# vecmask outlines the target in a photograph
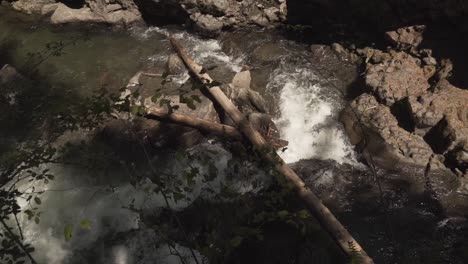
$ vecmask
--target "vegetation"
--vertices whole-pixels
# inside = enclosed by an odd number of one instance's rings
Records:
[[[155,164],[148,149],[141,141],[131,122],[139,122],[136,116],[142,114],[142,110],[130,107],[130,97],[126,97],[125,104],[116,104],[120,94],[111,94],[103,87],[91,96],[83,97],[68,89],[54,90],[49,87],[46,79],[33,70],[49,57],[63,55],[68,45],[75,45],[78,40],[68,41],[48,44],[45,51],[31,54],[31,68],[24,72],[24,78],[6,89],[18,91],[15,95],[15,103],[9,103],[8,93],[1,94],[1,111],[8,114],[0,120],[3,135],[9,139],[2,144],[3,150],[0,157],[0,220],[3,227],[0,232],[0,261],[7,263],[35,263],[33,247],[23,233],[19,218],[25,217],[36,224],[41,223],[41,214],[48,209],[42,207],[41,196],[48,191],[42,187],[58,177],[49,170],[49,165],[71,166],[93,170],[104,170],[113,166],[132,169],[129,181],[135,188],[143,188],[148,196],[161,195],[165,202],[164,210],[147,222],[160,236],[182,263],[242,263],[245,256],[250,256],[252,248],[265,248],[278,247],[267,238],[280,232],[286,241],[296,241],[297,248],[291,248],[276,256],[292,262],[308,245],[320,242],[325,253],[309,253],[327,259],[330,253],[337,250],[307,211],[298,204],[289,184],[275,174],[271,164],[266,163],[251,149],[245,149],[234,155],[227,168],[230,179],[221,183],[220,190],[212,187],[220,173],[215,165],[217,153],[196,154],[187,149],[169,150],[170,155],[175,158],[183,169],[182,175],[174,175]],[[128,130],[133,136],[133,143],[139,146],[140,154],[131,158],[125,157],[96,140],[63,143],[60,139],[64,133],[99,130],[103,123],[114,118],[113,112],[130,111],[134,117],[127,121]],[[254,180],[252,184],[257,193],[237,193],[234,187],[240,176],[254,178],[252,174],[258,173],[257,168],[263,168],[263,172],[276,178],[273,183],[267,184]],[[74,240],[76,228],[93,230],[93,223],[87,219],[76,219],[75,223],[64,223],[62,238],[66,241]],[[193,201],[190,195],[197,186],[197,182],[205,183],[201,191],[210,194]],[[194,109],[200,98],[186,97],[182,93],[183,101],[189,108]],[[170,112],[178,109],[166,99],[155,94],[154,100],[169,106]],[[189,259],[178,251],[178,245],[183,245],[191,250]],[[126,209],[139,213],[145,218],[144,212],[132,203]],[[174,208],[177,203],[192,203],[189,207],[181,211]],[[216,141],[227,146],[233,144],[218,137]],[[103,188],[112,191],[112,185]]]

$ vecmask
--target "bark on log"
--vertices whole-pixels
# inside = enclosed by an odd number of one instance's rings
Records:
[[[223,136],[234,139],[239,141],[243,140],[243,136],[236,128],[229,126],[221,124],[208,121],[203,119],[195,118],[175,113],[169,113],[163,109],[149,108],[144,118],[167,121],[197,129],[203,131],[215,134],[216,135]]]
[[[202,66],[196,63],[188,54],[185,50],[174,38],[170,37],[170,42],[189,70],[197,79],[203,83],[206,90],[227,113],[254,147],[261,150],[269,150],[263,152],[266,159],[275,164],[276,169],[293,185],[296,192],[305,202],[321,224],[337,242],[341,249],[350,257],[359,254],[363,263],[368,264],[373,264],[373,261],[367,254],[360,245],[313,192],[309,189],[298,175],[282,160],[261,135],[258,131],[255,130],[249,122],[235,106],[218,86],[213,85],[213,79],[204,71]]]

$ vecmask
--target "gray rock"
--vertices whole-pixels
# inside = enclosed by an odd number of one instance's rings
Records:
[[[250,85],[252,80],[250,71],[241,71],[243,72],[236,73],[232,81],[232,85],[233,84],[235,88],[244,89],[250,89]]]

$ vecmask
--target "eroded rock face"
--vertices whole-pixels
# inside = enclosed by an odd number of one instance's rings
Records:
[[[371,155],[377,154],[380,155],[382,160],[386,159],[388,163],[407,162],[424,166],[429,162],[431,157],[434,153],[428,143],[425,142],[423,138],[415,134],[411,133],[400,127],[397,119],[391,112],[389,108],[377,102],[376,98],[368,94],[363,94],[357,98],[353,102],[343,113],[341,119],[350,138],[352,144],[364,144]],[[389,146],[386,150],[385,146]]]
[[[409,96],[418,96],[424,93],[430,86],[428,82],[428,77],[420,66],[420,62],[415,58],[408,54],[403,52],[390,52],[378,63],[373,64],[371,63],[367,64],[367,72],[365,78],[366,85],[370,87],[372,91],[376,94],[377,98],[390,107],[397,101]]]
[[[234,0],[161,0],[157,1],[147,0],[86,0],[85,5],[79,8],[71,8],[67,5],[51,6],[44,8],[45,5],[60,2],[56,0],[18,0],[13,5],[16,10],[31,14],[35,13],[49,15],[53,12],[53,23],[88,22],[92,23],[129,24],[140,23],[144,20],[153,24],[176,23],[180,24],[188,22],[201,32],[209,34],[219,32],[222,28],[250,25],[257,25],[266,26],[284,21],[286,17],[286,5],[285,1],[251,0],[240,1]]]
[[[110,4],[109,1],[99,0],[88,0],[86,6],[78,9],[74,9],[60,3],[56,6],[51,17],[51,23],[55,24],[74,23],[82,22],[89,23],[102,23],[128,25],[142,22],[142,17],[135,5],[130,3],[129,1],[117,2]],[[51,13],[44,10],[46,6],[43,6],[43,13]]]
[[[57,2],[54,0],[19,0],[15,2],[14,2],[12,6],[15,10],[29,14],[37,14],[41,13],[41,10],[43,6],[49,4]]]
[[[353,144],[361,144],[367,136],[367,151],[379,155],[381,160],[399,160],[415,164],[422,165],[430,160],[437,167],[447,166],[460,175],[466,174],[468,165],[468,109],[465,104],[468,100],[468,91],[455,87],[446,80],[454,66],[448,60],[442,59],[440,64],[432,55],[432,51],[425,49],[420,50],[416,48],[421,39],[423,27],[415,26],[397,30],[390,34],[397,49],[406,49],[408,52],[391,50],[388,52],[367,48],[355,51],[366,61],[366,70],[364,78],[367,89],[361,89],[365,92],[369,91],[372,95],[365,93],[356,98],[352,103],[343,113],[341,119]]]
[[[426,27],[425,25],[417,25],[408,27],[400,28],[394,31],[390,31],[385,34],[388,40],[395,46],[400,49],[415,49],[422,43],[423,39],[423,34]]]

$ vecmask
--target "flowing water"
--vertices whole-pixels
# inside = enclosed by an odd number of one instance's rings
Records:
[[[344,105],[344,99],[333,87],[325,84],[323,76],[313,68],[309,59],[311,55],[306,45],[296,43],[271,32],[240,32],[226,33],[218,39],[202,39],[179,28],[134,28],[123,30],[104,28],[54,27],[41,22],[36,18],[22,15],[0,8],[0,62],[12,64],[21,71],[27,71],[32,66],[37,67],[39,76],[46,76],[48,84],[56,88],[70,90],[86,96],[101,86],[116,89],[124,86],[135,73],[150,66],[153,71],[162,71],[171,49],[166,35],[171,34],[182,41],[196,61],[204,65],[218,65],[218,72],[212,74],[219,79],[228,79],[246,65],[251,68],[253,82],[252,86],[268,99],[271,111],[284,139],[289,141],[289,148],[279,153],[287,162],[292,163],[304,159],[333,160],[340,166],[349,166],[353,171],[362,168],[336,117]],[[56,264],[67,263],[110,263],[114,264],[147,263],[179,263],[179,258],[174,256],[174,249],[184,256],[190,256],[191,250],[181,245],[169,248],[161,235],[146,226],[137,213],[128,206],[132,205],[144,212],[151,213],[167,205],[161,195],[148,194],[152,184],[142,184],[136,187],[129,184],[127,175],[133,172],[110,171],[103,173],[56,165],[48,167],[58,178],[45,186],[22,186],[25,190],[46,192],[41,196],[43,212],[39,225],[24,218],[20,220],[26,240],[37,248],[35,256],[40,263]],[[219,174],[209,187],[217,192],[223,183],[232,181],[237,193],[256,192],[260,187],[253,182],[259,180],[266,184],[269,179],[255,168],[245,168],[245,177],[233,181],[229,174],[229,164],[233,156],[216,143],[206,142],[191,149],[192,153],[216,160],[215,166]],[[187,201],[177,202],[169,200],[171,207],[177,210],[186,209],[198,196],[211,197],[205,190],[208,184],[198,179]],[[335,184],[339,173],[328,169],[315,184],[321,188],[329,188]],[[175,175],[181,174],[186,162],[172,159],[166,166],[167,170]],[[65,241],[63,231],[70,223],[74,232],[71,241]],[[51,55],[49,43],[59,43],[60,54]],[[82,218],[91,221],[91,229],[80,228],[78,223]],[[335,192],[342,189],[337,187],[333,193],[337,199],[341,197]],[[187,76],[180,76],[179,82],[187,81]],[[164,152],[154,158],[164,160]],[[22,201],[23,209],[32,206]],[[123,234],[115,240],[111,234]]]

